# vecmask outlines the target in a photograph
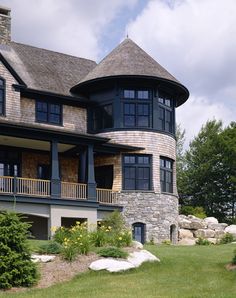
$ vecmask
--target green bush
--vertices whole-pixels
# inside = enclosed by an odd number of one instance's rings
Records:
[[[231,263],[234,265],[236,265],[236,250],[234,250],[234,255]]]
[[[206,239],[199,237],[196,242],[197,245],[205,245],[206,246],[211,244],[210,241],[209,241]]]
[[[113,212],[104,219],[102,223],[103,225],[104,226],[108,228],[109,227],[111,227],[112,231],[116,232],[120,232],[125,228],[125,224],[124,219],[121,213],[117,210],[116,210]]]
[[[96,231],[91,232],[91,234],[90,235],[92,244],[96,247],[101,247],[107,244],[108,243],[109,235],[111,232],[111,228],[110,226],[106,227],[102,225],[103,226],[98,226]]]
[[[105,257],[122,258],[127,258],[128,254],[128,253],[121,249],[116,247],[104,247],[106,248],[101,248],[98,252],[99,255]]]
[[[37,282],[38,276],[36,264],[32,263],[29,247],[27,241],[28,231],[30,224],[22,221],[23,217],[13,212],[5,212],[0,215],[0,288],[7,289],[13,287],[27,286],[31,286]]]
[[[39,246],[38,252],[44,254],[60,254],[62,251],[62,245],[55,241],[51,241],[49,242],[48,242]]]
[[[65,238],[69,238],[70,236],[70,229],[62,227],[58,227],[60,228],[56,228],[55,234],[53,236],[53,240],[59,243],[59,244],[63,244]],[[54,228],[51,229],[54,230]]]
[[[225,244],[230,243],[234,241],[234,238],[232,234],[228,233],[224,234],[220,240],[220,244]]]
[[[162,244],[167,245],[171,245],[171,241],[167,239],[165,240],[164,241],[163,239]]]
[[[182,214],[187,216],[188,215],[193,215],[199,218],[200,218],[204,219],[203,218],[207,217],[207,216],[203,208],[203,207],[186,206],[182,206],[180,210],[180,214]]]

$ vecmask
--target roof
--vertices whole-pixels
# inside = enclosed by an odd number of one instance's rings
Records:
[[[48,50],[35,47],[14,42],[10,42],[10,45],[0,45],[0,52],[13,69],[25,84],[29,88],[37,90],[46,91],[67,96],[71,96],[70,89],[71,87],[84,77],[96,66],[96,62],[86,59],[72,56]]]
[[[79,81],[78,86],[83,83],[100,78],[118,76],[129,75],[148,76],[162,78],[173,81],[179,83],[176,78],[172,76],[169,72],[158,63],[149,55],[135,43],[131,39],[127,38],[119,45],[109,54],[92,70],[83,78]]]

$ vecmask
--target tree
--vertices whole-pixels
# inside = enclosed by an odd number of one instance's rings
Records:
[[[185,175],[185,194],[188,199],[183,200],[183,203],[195,206],[202,206],[206,212],[208,216],[215,216],[222,221],[230,215],[235,216],[234,208],[235,202],[235,176],[236,132],[236,125],[233,123],[225,129],[222,128],[222,122],[220,121],[212,120],[207,122],[201,129],[199,133],[190,144],[189,150],[186,152],[185,159],[186,164]]]

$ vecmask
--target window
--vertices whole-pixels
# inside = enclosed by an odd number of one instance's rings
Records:
[[[161,191],[164,192],[173,193],[173,162],[172,160],[167,158],[161,157],[160,160],[160,173]]]
[[[124,90],[124,94],[123,95],[124,99],[123,106],[123,123],[124,127],[150,127],[151,125],[151,109],[150,92],[147,90]]]
[[[46,102],[38,101],[36,103],[36,121],[45,123],[56,124],[62,124],[62,106],[59,104],[54,104]]]
[[[92,118],[93,124],[93,130],[97,131],[101,129],[112,128],[113,126],[113,109],[112,104],[109,104],[107,105],[95,107],[92,114],[93,114],[93,120]]]
[[[0,115],[4,115],[5,113],[5,81],[2,79],[0,79]]]
[[[173,100],[165,96],[160,96],[158,99],[158,129],[164,131],[172,133],[174,132],[174,115]]]
[[[123,158],[123,188],[126,190],[150,190],[151,188],[151,156],[147,155],[124,155]]]

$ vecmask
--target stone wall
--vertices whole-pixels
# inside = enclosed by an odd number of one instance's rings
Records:
[[[146,148],[143,150],[135,151],[135,153],[148,154],[152,154],[153,182],[154,192],[160,193],[160,156],[167,157],[175,161],[176,151],[176,142],[174,138],[168,135],[160,133],[155,132],[141,131],[125,131],[116,131],[97,134],[100,136],[111,138],[111,141],[115,143],[119,143],[128,145],[141,147]],[[173,193],[177,196],[176,179],[176,166],[174,161],[173,176]],[[117,177],[116,186],[118,191],[122,189],[122,178],[120,174]],[[116,160],[118,166],[121,170],[121,158]]]
[[[11,40],[11,20],[10,11],[12,10],[5,8],[1,7],[0,10],[0,43],[3,44],[8,44]]]
[[[153,239],[155,243],[160,243],[165,240],[170,240],[170,229],[171,225],[175,225],[177,230],[178,224],[178,198],[172,195],[158,194],[145,192],[141,193],[131,192],[123,192],[118,194],[119,198],[119,203],[124,206],[123,213],[126,223],[131,227],[136,222],[140,222],[146,224],[146,241],[150,241]],[[173,242],[176,243],[177,241],[177,232],[173,237]]]

